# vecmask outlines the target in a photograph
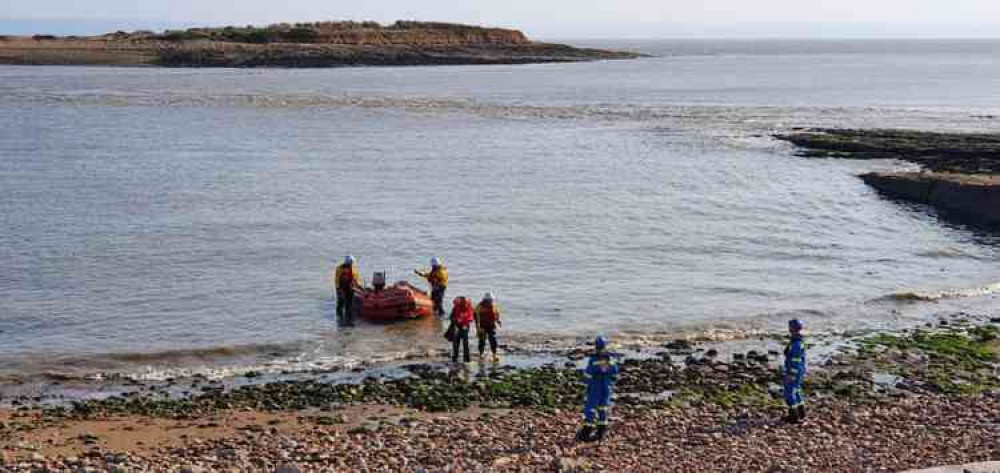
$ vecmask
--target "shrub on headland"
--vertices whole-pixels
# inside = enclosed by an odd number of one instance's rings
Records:
[[[515,44],[528,43],[527,39],[520,31],[447,23],[407,21],[398,21],[386,27],[376,22],[329,21],[308,23],[278,23],[263,27],[247,26],[205,27],[182,30],[168,30],[159,35],[132,33],[129,38],[121,38],[115,35],[115,39],[145,39],[175,42],[203,40],[255,44],[279,43],[330,44],[429,44],[500,43]]]

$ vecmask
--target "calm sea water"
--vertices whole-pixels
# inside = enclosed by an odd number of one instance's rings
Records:
[[[803,317],[814,331],[859,331],[916,324],[950,312],[993,313],[999,307],[998,238],[941,222],[928,210],[884,200],[855,176],[863,171],[908,167],[898,162],[801,159],[769,134],[801,126],[874,127],[998,131],[1000,110],[1000,42],[897,42],[597,42],[657,55],[634,61],[519,66],[302,70],[174,70],[135,68],[0,67],[0,375],[139,373],[155,376],[210,369],[307,369],[417,353],[441,346],[439,321],[338,327],[327,274],[345,253],[356,255],[366,276],[379,269],[404,279],[434,255],[444,258],[453,275],[449,296],[496,292],[506,313],[502,336],[514,344],[578,340],[602,333],[630,337],[777,330],[790,315]]]

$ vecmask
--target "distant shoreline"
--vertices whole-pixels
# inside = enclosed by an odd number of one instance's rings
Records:
[[[196,28],[156,33],[147,31],[117,32],[91,37],[59,37],[48,35],[20,36],[0,36],[0,65],[105,65],[110,66],[319,68],[365,66],[449,65],[485,65],[575,62],[614,59],[632,59],[642,56],[636,53],[574,47],[567,45],[530,41],[521,31],[441,23],[401,22],[386,26],[370,22],[327,22],[272,25],[267,27]]]

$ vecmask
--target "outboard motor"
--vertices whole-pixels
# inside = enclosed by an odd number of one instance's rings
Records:
[[[378,292],[384,289],[386,283],[385,280],[385,272],[375,272],[373,275],[372,283],[375,291]]]

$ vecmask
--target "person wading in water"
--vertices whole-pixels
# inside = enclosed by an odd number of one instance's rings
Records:
[[[474,309],[470,300],[461,296],[454,299],[451,314],[451,322],[455,327],[455,336],[452,340],[452,362],[458,362],[460,346],[464,351],[463,356],[463,361],[467,364],[470,360],[469,343],[468,336],[471,323],[475,320]]]
[[[481,359],[484,357],[486,343],[489,342],[493,362],[499,362],[499,358],[497,354],[497,345],[496,332],[497,328],[501,326],[500,315],[500,308],[491,292],[487,292],[480,303],[476,307],[475,314],[477,331],[479,355]]]
[[[431,287],[431,298],[433,303],[435,316],[442,317],[446,314],[443,306],[443,302],[448,283],[448,271],[438,256],[431,259],[431,269],[428,271],[423,271],[415,270],[414,272],[427,280]]]
[[[347,255],[344,259],[343,263],[337,266],[334,275],[333,280],[337,297],[336,308],[337,318],[350,320],[353,316],[353,309],[354,289],[363,287],[363,280],[358,270],[355,266],[355,260],[353,256]]]

